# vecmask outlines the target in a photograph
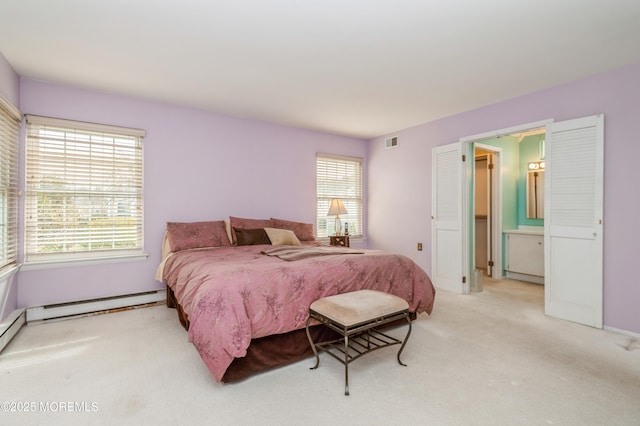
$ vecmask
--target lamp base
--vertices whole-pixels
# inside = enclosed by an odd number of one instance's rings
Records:
[[[336,216],[334,227],[335,235],[338,236],[342,235],[342,225],[339,216]]]

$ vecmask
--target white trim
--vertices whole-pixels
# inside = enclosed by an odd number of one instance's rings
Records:
[[[632,337],[638,339],[640,339],[640,333],[637,333],[626,330],[608,326],[604,326],[603,329],[607,331],[624,335]]]
[[[515,133],[523,132],[523,131],[541,127],[546,127],[546,125],[553,122],[552,118],[547,120],[537,121],[538,122],[527,123],[497,130],[460,138],[460,142],[464,143],[469,142],[477,142],[483,139],[487,139],[494,138]]]
[[[470,196],[471,184],[463,184],[461,190],[461,198],[460,211],[458,215],[461,225],[460,232],[461,242],[462,272],[463,281],[462,286],[462,294],[470,294],[472,268],[470,255],[471,249],[471,241],[475,241],[475,236],[471,236],[472,229],[471,225],[472,221],[472,214],[470,206]],[[462,174],[460,178],[463,182],[469,182],[475,167],[473,143],[469,143],[465,144],[459,141],[460,147],[460,151],[465,158],[462,164]]]
[[[361,157],[355,157],[324,153],[320,152],[316,152],[316,159],[319,158],[331,159],[336,160],[340,160],[350,162],[358,162],[362,164],[363,164],[363,158]]]
[[[506,278],[522,281],[530,282],[532,283],[544,285],[544,277],[520,273],[510,271],[506,271]]]
[[[5,310],[7,309],[9,295],[11,291],[14,276],[19,269],[18,265],[11,265],[0,272],[0,321],[5,314]]]
[[[365,235],[364,222],[365,211],[364,198],[364,174],[363,159],[358,157],[351,157],[320,153],[316,153],[316,164],[315,168],[316,178],[316,208],[315,227],[317,239],[327,237],[332,231],[330,221],[326,218],[333,215],[327,213],[330,209],[331,199],[336,198],[342,199],[348,213],[341,218],[343,222],[348,222],[352,225],[349,230],[351,235],[355,237],[361,237]],[[321,227],[320,224],[326,224],[326,227]]]
[[[55,265],[61,263],[115,257],[115,258],[141,255],[144,249],[144,193],[143,130],[30,115],[26,115],[26,146],[24,167],[27,178],[25,184],[25,194],[23,198],[24,264],[40,264]],[[67,189],[78,189],[90,196],[94,195],[111,197],[120,193],[129,200],[123,206],[128,210],[123,214],[133,222],[123,235],[114,234],[113,243],[134,242],[136,246],[129,248],[105,248],[74,252],[72,246],[47,248],[52,241],[40,222],[36,199],[43,189],[38,177],[42,173],[51,173],[66,182]],[[49,145],[55,147],[58,142],[69,143],[73,146],[77,143],[84,147],[92,147],[100,142],[93,139],[70,135],[67,131],[77,131],[82,136],[99,133],[107,136],[107,145],[120,145],[127,156],[119,160],[117,153],[112,152],[104,156],[98,155],[91,149],[82,149],[77,156],[77,161],[67,161],[67,156],[61,156],[55,148],[48,150]],[[56,216],[52,216],[51,222],[68,234],[69,242],[84,241],[83,246],[93,238],[97,242],[106,242],[103,235],[94,234],[93,221],[80,228],[69,227],[68,222],[62,221]],[[86,188],[86,181],[94,176],[96,170],[109,169],[118,163],[123,166],[122,173],[108,178],[102,186]],[[112,207],[105,199],[93,207],[100,210],[96,216],[92,211],[91,218],[108,219],[113,218]],[[50,204],[47,209],[66,212],[70,207],[56,207]],[[56,129],[56,134],[41,133],[39,129],[44,128]],[[114,231],[121,231],[117,222],[105,227]],[[55,188],[54,194],[68,195],[61,188]],[[110,187],[123,185],[129,191],[121,191]],[[59,169],[54,166],[60,158],[65,158]],[[121,144],[117,142],[120,137],[131,143]],[[63,176],[57,174],[62,171],[69,172]],[[119,180],[127,177],[127,183]],[[77,195],[70,194],[74,200]]]
[[[45,262],[33,262],[25,263],[20,266],[20,271],[39,270],[44,269],[59,268],[73,266],[82,266],[113,263],[118,263],[138,261],[145,261],[150,254],[142,253],[140,254],[135,254],[116,256],[101,257],[80,259],[47,261]]]
[[[94,313],[135,306],[161,302],[166,300],[166,295],[165,290],[159,290],[143,293],[111,297],[106,298],[66,303],[32,307],[27,308],[27,322],[64,318]]]
[[[5,96],[0,93],[0,107],[2,107],[8,111],[13,117],[15,119],[18,121],[22,121],[22,114],[17,107],[14,106]]]
[[[8,278],[18,270],[19,266],[15,264],[10,264],[12,265],[8,265],[4,268],[0,268],[0,281]]]
[[[553,119],[547,119],[534,122],[526,123],[509,127],[459,138],[461,152],[471,158],[473,157],[473,150],[471,150],[471,144],[481,144],[483,140],[495,138],[525,131],[537,128],[546,128],[547,125],[553,123]],[[469,276],[469,263],[468,256],[470,249],[470,231],[469,226],[471,213],[467,206],[463,205],[462,216],[463,265],[466,265],[463,274]],[[462,181],[463,201],[466,202],[468,198],[468,194],[470,183],[470,166],[465,167],[466,173]],[[503,223],[500,223],[501,228]],[[503,249],[500,243],[500,248]]]
[[[19,331],[26,322],[25,308],[14,310],[0,325],[0,352],[4,349],[11,340]]]
[[[92,132],[98,132],[112,134],[120,134],[128,136],[144,138],[146,134],[145,130],[125,127],[78,121],[56,118],[33,115],[25,115],[27,124],[42,125],[55,127],[72,128]]]

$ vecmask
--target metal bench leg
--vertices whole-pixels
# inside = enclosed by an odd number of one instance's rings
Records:
[[[314,369],[318,368],[319,364],[319,355],[317,351],[316,346],[311,337],[309,329],[309,325],[311,321],[311,317],[310,315],[306,323],[306,333],[312,349],[314,353],[316,359],[316,363],[315,366],[314,366],[309,369]]]
[[[344,335],[344,350],[345,378],[345,395],[349,396],[348,376],[349,356],[348,335],[346,330],[345,328]]]
[[[400,365],[405,366],[407,365],[405,364],[401,361],[400,356],[406,344],[411,333],[412,326],[411,321],[409,314],[407,314],[406,317],[409,326],[408,331],[402,344],[397,355],[397,359]]]

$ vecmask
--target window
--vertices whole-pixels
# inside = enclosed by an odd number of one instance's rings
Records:
[[[327,217],[332,198],[341,199],[348,214],[340,216],[343,226],[347,222],[350,235],[363,236],[362,209],[362,160],[358,158],[334,156],[325,154],[317,154],[317,216],[316,229],[318,238],[327,237],[335,233],[334,227],[335,217]]]
[[[21,118],[21,113],[0,95],[0,268],[17,263],[17,214],[18,192],[18,129]]]
[[[143,254],[143,151],[142,142],[145,131],[132,129],[34,116],[27,116],[25,220],[25,263],[114,257]]]

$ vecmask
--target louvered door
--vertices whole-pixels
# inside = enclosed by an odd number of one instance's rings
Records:
[[[436,287],[459,293],[463,291],[462,282],[464,260],[462,246],[462,176],[461,143],[455,143],[433,148],[432,179],[432,264],[431,277]]]
[[[545,187],[547,196],[545,200],[545,312],[549,315],[592,326],[602,329],[603,319],[603,153],[604,119],[602,115],[549,124],[547,129]]]

